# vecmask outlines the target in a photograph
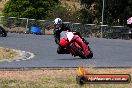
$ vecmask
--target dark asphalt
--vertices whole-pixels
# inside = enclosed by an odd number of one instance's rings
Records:
[[[102,39],[92,38],[86,39],[90,42],[90,46],[94,54],[94,55],[93,59],[81,59],[78,57],[74,57],[69,54],[70,55],[58,55],[56,52],[57,45],[54,42],[53,36],[51,35],[40,35],[26,34],[22,34],[8,33],[8,36],[6,37],[0,37],[0,47],[3,47],[16,49],[24,51],[28,51],[34,53],[35,55],[35,57],[31,59],[27,60],[15,61],[9,62],[3,61],[5,62],[0,62],[0,68],[15,68],[39,67],[76,67],[80,66],[89,67],[127,67],[132,67],[132,40],[108,39]]]

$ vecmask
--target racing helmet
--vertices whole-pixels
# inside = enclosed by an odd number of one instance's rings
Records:
[[[62,20],[59,18],[55,18],[54,23],[55,28],[61,28],[62,24]]]

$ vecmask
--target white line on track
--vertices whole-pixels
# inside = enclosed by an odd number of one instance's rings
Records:
[[[19,54],[15,57],[11,59],[8,59],[0,60],[0,62],[6,61],[9,62],[17,61],[18,62],[24,60],[24,61],[27,60],[34,58],[36,56],[34,54],[30,52],[24,51],[14,49],[10,49],[18,53]]]

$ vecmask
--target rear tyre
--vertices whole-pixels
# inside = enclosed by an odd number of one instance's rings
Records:
[[[80,49],[78,50],[79,54],[79,58],[80,57],[83,59],[87,59],[87,58],[83,53],[82,49]]]
[[[87,57],[88,59],[92,59],[93,55],[93,53],[91,51],[90,53]]]
[[[73,44],[72,47],[77,54],[77,55],[83,59],[87,59],[87,58],[83,53],[81,48],[77,48],[75,44]]]

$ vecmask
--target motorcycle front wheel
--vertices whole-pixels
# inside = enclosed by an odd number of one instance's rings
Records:
[[[0,26],[0,36],[5,37],[7,36],[7,31],[6,33],[5,29]]]

